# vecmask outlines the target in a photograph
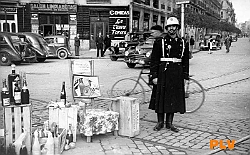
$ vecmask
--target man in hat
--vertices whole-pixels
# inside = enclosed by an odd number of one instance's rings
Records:
[[[177,132],[180,130],[173,125],[174,113],[178,112],[182,114],[186,113],[185,104],[185,100],[184,79],[189,79],[189,48],[182,38],[178,36],[180,28],[179,21],[174,17],[170,17],[167,21],[165,28],[167,31],[167,35],[162,35],[161,39],[157,39],[154,43],[152,52],[151,56],[150,71],[150,81],[153,85],[153,89],[150,102],[149,109],[154,110],[157,114],[157,118],[158,122],[153,130],[157,131],[161,130],[164,126],[164,118],[166,115],[166,128],[172,131]]]

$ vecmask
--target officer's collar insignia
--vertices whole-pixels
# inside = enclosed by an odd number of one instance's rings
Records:
[[[175,41],[179,40],[177,39],[179,38],[175,38]]]
[[[171,49],[171,45],[166,46],[169,48],[167,49]]]

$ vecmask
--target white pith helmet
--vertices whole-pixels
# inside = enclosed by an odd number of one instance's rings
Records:
[[[166,28],[169,26],[174,25],[178,26],[179,29],[180,27],[180,25],[178,19],[175,17],[171,17],[167,19],[167,23],[165,27]]]

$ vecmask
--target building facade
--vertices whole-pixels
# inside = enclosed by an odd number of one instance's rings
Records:
[[[102,0],[77,0],[75,1],[78,5],[77,12],[77,33],[79,33],[83,43],[83,47],[86,49],[91,49],[95,48],[95,40],[98,33],[100,33],[105,37],[108,33],[111,38],[113,43],[117,43],[124,39],[125,35],[129,32],[148,31],[150,27],[157,24],[164,26],[165,24],[165,20],[167,17],[167,12],[168,6],[172,4],[165,0]]]
[[[221,7],[220,15],[221,21],[230,23],[231,24],[235,25],[236,22],[235,17],[234,9],[231,1],[230,3],[228,0],[220,0],[222,8]]]
[[[167,14],[171,12],[175,6],[175,0],[96,0],[4,0],[4,7],[0,7],[1,23],[0,25],[1,31],[18,32],[32,32],[41,34],[42,36],[51,35],[67,35],[70,39],[71,46],[73,47],[74,43],[74,38],[78,32],[80,36],[82,49],[95,49],[95,39],[98,33],[101,33],[103,36],[110,35],[113,42],[118,42],[124,39],[125,35],[129,32],[148,31],[150,27],[157,24],[164,26],[167,16]],[[3,2],[1,0],[1,6],[3,6]]]
[[[17,12],[18,8],[20,8],[18,0],[1,0],[0,3],[0,31],[14,32],[18,32],[18,19]]]

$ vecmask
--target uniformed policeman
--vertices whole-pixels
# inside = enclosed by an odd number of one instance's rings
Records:
[[[155,132],[161,130],[164,126],[164,116],[166,113],[166,128],[178,133],[179,129],[172,124],[173,121],[174,113],[184,114],[186,111],[185,102],[184,79],[189,79],[189,49],[188,44],[185,44],[184,40],[179,37],[179,33],[180,27],[179,21],[174,17],[170,17],[167,21],[165,28],[167,30],[167,34],[155,40],[151,56],[150,71],[151,79],[150,83],[153,83],[153,89],[150,102],[149,109],[156,110],[158,122],[154,128]]]

